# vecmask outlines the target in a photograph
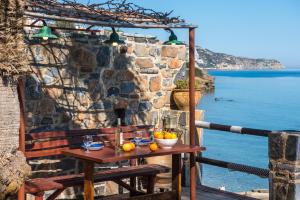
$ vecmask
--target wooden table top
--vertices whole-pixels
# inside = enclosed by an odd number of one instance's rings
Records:
[[[81,149],[77,149],[63,150],[62,153],[68,156],[70,156],[83,160],[87,160],[92,161],[98,163],[108,163],[137,158],[149,157],[167,155],[175,154],[186,153],[200,152],[205,150],[205,147],[185,145],[181,144],[176,144],[173,148],[169,149],[163,149],[159,148],[157,151],[153,152],[150,151],[149,146],[146,146],[138,147],[134,150],[130,152],[126,152],[122,151],[116,152],[114,148],[112,147],[105,147],[102,149],[98,151],[92,151],[86,152],[85,150]]]

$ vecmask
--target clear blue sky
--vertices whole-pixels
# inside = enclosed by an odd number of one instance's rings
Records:
[[[217,52],[227,53],[239,56],[258,58],[273,58],[279,60],[288,67],[300,67],[300,0],[132,0],[130,1],[145,7],[160,11],[167,11],[174,10],[173,15],[180,16],[190,22],[199,26],[196,33],[196,43],[201,46]],[[164,30],[126,30],[126,31],[156,35],[161,39],[167,39],[168,35]],[[187,31],[181,31],[176,31],[179,39],[187,41]],[[97,0],[93,0],[92,2],[97,2]]]

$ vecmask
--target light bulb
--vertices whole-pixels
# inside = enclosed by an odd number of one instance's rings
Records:
[[[119,44],[117,42],[113,42],[112,45],[113,46],[117,46]]]
[[[48,40],[48,37],[42,37],[43,40]]]
[[[171,45],[177,45],[175,43],[171,43]]]

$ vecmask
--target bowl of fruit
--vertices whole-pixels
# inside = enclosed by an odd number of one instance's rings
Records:
[[[172,148],[176,144],[178,140],[177,133],[173,132],[163,131],[158,131],[154,133],[154,137],[156,142],[160,148],[164,149],[168,149]]]

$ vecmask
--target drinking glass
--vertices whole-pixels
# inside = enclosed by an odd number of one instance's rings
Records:
[[[86,135],[85,137],[84,135],[83,143],[85,148],[88,153],[89,151],[89,147],[92,145],[93,139],[91,135]]]
[[[137,145],[138,146],[139,146],[142,140],[143,131],[136,131],[136,135],[134,139]]]

